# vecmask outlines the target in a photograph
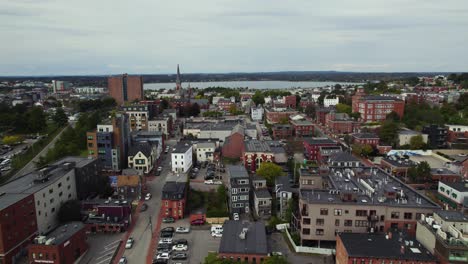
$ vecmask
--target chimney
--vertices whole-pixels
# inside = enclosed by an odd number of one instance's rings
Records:
[[[402,245],[400,249],[400,253],[403,254],[405,254],[405,246]]]

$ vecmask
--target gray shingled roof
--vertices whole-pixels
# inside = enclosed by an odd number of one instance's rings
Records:
[[[245,151],[248,152],[271,152],[271,150],[269,146],[266,142],[254,139],[255,140],[249,140],[244,142],[245,146]]]
[[[227,253],[250,254],[267,255],[268,252],[267,245],[265,225],[261,222],[237,221],[229,220],[224,223],[223,228],[223,236],[222,236],[219,248],[219,253]],[[241,239],[239,235],[242,232],[243,228],[247,228],[245,239]]]

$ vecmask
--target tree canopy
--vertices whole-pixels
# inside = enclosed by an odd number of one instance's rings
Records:
[[[260,166],[256,171],[256,174],[260,176],[265,178],[267,181],[267,185],[269,186],[273,186],[276,178],[282,175],[283,171],[281,167],[271,162],[262,162]]]
[[[65,126],[67,123],[68,125],[68,118],[65,113],[63,109],[64,108],[58,107],[60,108],[56,108],[56,111],[52,118],[55,123],[60,127]]]

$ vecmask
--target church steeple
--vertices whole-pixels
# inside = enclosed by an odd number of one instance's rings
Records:
[[[181,89],[181,80],[180,75],[179,64],[177,64],[177,69],[176,84],[176,89],[177,91]]]

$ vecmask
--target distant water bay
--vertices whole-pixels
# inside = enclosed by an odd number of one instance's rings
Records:
[[[227,81],[223,82],[194,82],[190,83],[190,87],[195,88],[204,89],[210,87],[217,87],[238,88],[261,89],[281,89],[304,88],[312,88],[329,86],[334,85],[338,83],[342,85],[354,85],[359,83],[330,82],[326,82],[304,81],[300,82],[282,81]],[[149,90],[167,89],[171,89],[175,88],[175,83],[144,83],[144,89]],[[189,83],[183,83],[183,87],[186,88]]]

